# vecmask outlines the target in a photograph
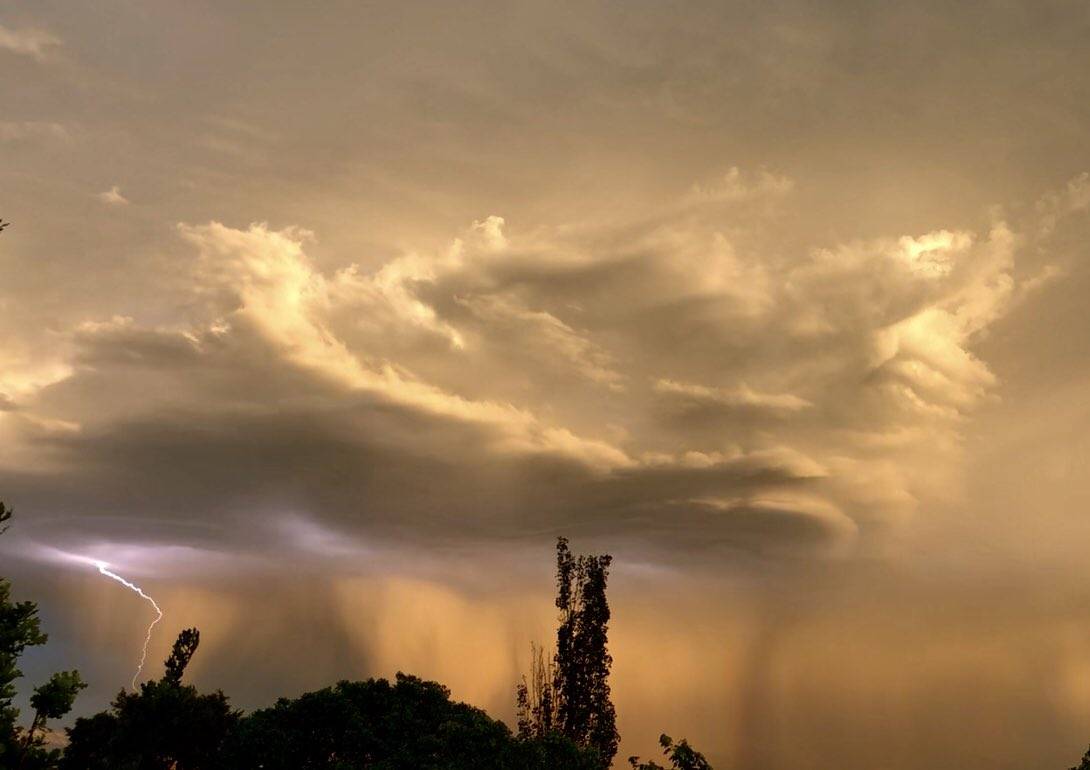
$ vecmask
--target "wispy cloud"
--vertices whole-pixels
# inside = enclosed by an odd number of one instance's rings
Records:
[[[95,196],[105,204],[112,206],[118,206],[127,205],[130,201],[121,194],[119,186],[115,185],[108,190],[99,193]]]
[[[48,140],[59,141],[67,143],[72,141],[72,136],[70,132],[64,125],[54,122],[32,121],[0,121],[0,142],[10,142],[32,140]]]
[[[16,54],[29,56],[38,60],[44,59],[49,48],[61,45],[61,40],[50,32],[36,28],[28,28],[12,29],[0,24],[0,50],[6,50]]]

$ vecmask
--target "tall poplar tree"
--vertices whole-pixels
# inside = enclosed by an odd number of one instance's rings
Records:
[[[555,711],[554,720],[557,730],[578,744],[597,751],[603,768],[609,768],[617,751],[619,739],[609,683],[612,658],[608,650],[608,629],[610,611],[606,596],[608,574],[612,559],[609,555],[573,556],[566,538],[560,537],[557,543],[557,607],[560,612],[551,694]]]

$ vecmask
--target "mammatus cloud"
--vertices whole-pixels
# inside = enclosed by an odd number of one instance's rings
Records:
[[[1017,256],[1041,229],[1036,219],[1025,234],[998,220],[987,231],[943,230],[792,251],[777,243],[775,222],[790,199],[791,183],[767,174],[751,180],[732,170],[721,193],[703,192],[674,204],[673,216],[602,228],[511,230],[499,216],[479,220],[437,253],[406,253],[367,271],[352,263],[331,272],[319,270],[307,253],[313,234],[298,228],[179,225],[177,234],[193,248],[186,318],[156,326],[126,316],[87,321],[68,333],[68,354],[51,364],[56,374],[5,385],[7,431],[24,450],[19,457],[76,477],[92,467],[99,490],[145,488],[153,501],[197,477],[218,528],[227,512],[283,499],[329,526],[413,537],[465,537],[581,530],[713,548],[831,554],[871,542],[915,512],[918,497],[950,485],[963,423],[993,393],[997,379],[972,345],[1041,275],[1018,275]]]
[[[0,50],[6,50],[16,54],[29,56],[38,60],[44,59],[49,49],[61,44],[60,39],[46,31],[34,28],[26,28],[12,29],[0,24]]]

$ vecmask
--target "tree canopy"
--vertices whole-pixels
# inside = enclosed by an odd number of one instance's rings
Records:
[[[301,770],[324,768],[342,770],[369,768],[376,770],[531,770],[563,767],[578,770],[593,770],[597,758],[558,736],[542,740],[519,740],[503,722],[491,718],[482,710],[451,700],[448,689],[438,684],[398,672],[394,683],[381,679],[346,682],[292,699],[281,699],[271,708],[259,710],[242,721],[229,752],[229,767],[238,770]]]
[[[12,599],[10,581],[0,577],[0,767],[28,770],[55,766],[60,754],[58,750],[45,748],[43,734],[48,720],[60,718],[68,714],[78,693],[85,686],[77,670],[54,673],[47,682],[37,687],[29,700],[35,713],[28,728],[18,725],[19,711],[14,705],[16,690],[15,683],[22,675],[17,662],[27,648],[45,644],[49,637],[41,630],[37,604],[31,601],[16,601]],[[7,531],[14,512],[0,501],[0,535]]]
[[[69,743],[60,767],[66,770],[208,770],[221,767],[227,741],[239,723],[242,713],[231,708],[227,698],[221,691],[205,694],[181,681],[186,667],[199,645],[199,633],[196,628],[183,630],[175,642],[170,656],[164,664],[165,673],[162,679],[142,683],[138,692],[119,692],[108,710],[90,717],[79,718],[68,731]]]

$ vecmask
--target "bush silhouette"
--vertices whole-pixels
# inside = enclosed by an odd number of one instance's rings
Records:
[[[181,684],[182,673],[199,644],[199,634],[196,629],[187,629],[181,632],[165,665],[166,673],[161,680],[142,683],[136,693],[119,692],[108,711],[86,718],[77,719],[73,727],[68,730],[69,742],[61,766],[62,770],[209,770],[222,767],[223,747],[239,722],[240,712],[231,709],[226,696],[220,691],[208,694],[200,694],[194,686]]]
[[[669,769],[654,762],[641,763],[637,756],[629,757],[628,762],[634,770],[714,770],[700,752],[696,751],[683,739],[675,744],[670,736],[662,734],[659,740],[664,754],[671,763]]]
[[[484,711],[450,699],[449,691],[441,685],[398,672],[394,684],[382,678],[358,682],[343,681],[330,688],[312,692],[292,700],[281,699],[271,708],[257,711],[243,720],[228,750],[227,766],[235,770],[373,769],[378,770],[526,770],[560,768],[593,770],[598,758],[557,735],[543,740],[518,740],[503,723],[489,717]]]

